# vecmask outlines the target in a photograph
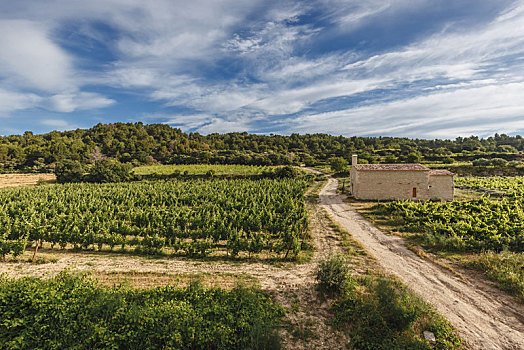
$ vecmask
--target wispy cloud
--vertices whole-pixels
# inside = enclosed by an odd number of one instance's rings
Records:
[[[517,102],[523,94],[524,69],[524,1],[485,2],[468,9],[475,1],[445,5],[426,0],[416,2],[380,0],[365,1],[325,0],[271,2],[263,0],[206,0],[184,1],[96,0],[81,2],[52,1],[22,1],[15,6],[0,6],[0,112],[5,116],[12,112],[36,107],[62,113],[110,107],[112,112],[119,112],[119,100],[132,97],[132,102],[141,106],[136,115],[128,115],[129,109],[122,108],[123,120],[134,120],[143,112],[184,130],[208,133],[245,130],[255,132],[330,132],[338,134],[379,134],[429,137],[491,132],[497,125],[509,132],[521,132],[524,113]],[[416,22],[417,16],[428,20]]]

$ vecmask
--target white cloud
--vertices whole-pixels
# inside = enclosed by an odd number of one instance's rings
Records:
[[[64,51],[50,40],[47,33],[49,29],[44,24],[23,20],[0,20],[0,76],[8,77],[8,81],[19,84],[26,87],[35,88],[46,91],[58,91],[72,88],[72,69],[70,59]]]
[[[82,90],[87,86],[109,86],[133,93],[140,98],[161,102],[165,108],[179,107],[196,111],[194,115],[171,116],[168,122],[188,130],[211,131],[256,130],[256,121],[267,122],[280,118],[291,118],[281,122],[304,132],[331,130],[335,133],[393,133],[417,136],[419,132],[430,136],[438,130],[464,130],[460,123],[472,123],[480,133],[483,125],[492,125],[489,115],[506,125],[522,114],[518,104],[524,72],[524,45],[524,1],[518,1],[483,26],[468,27],[443,23],[443,30],[402,47],[393,47],[374,54],[341,49],[319,54],[316,40],[335,31],[349,36],[357,29],[414,8],[431,9],[432,1],[390,0],[318,0],[313,2],[245,0],[202,0],[184,1],[100,0],[82,1],[49,0],[20,2],[0,13],[0,78],[0,111],[8,112],[38,106],[62,112],[105,107],[115,103],[113,99]],[[65,23],[85,23],[79,27],[82,33],[108,48],[116,59],[99,69],[83,71],[75,65],[79,58],[61,48],[53,34]],[[357,102],[361,108],[338,104],[343,97],[367,95]],[[114,37],[98,31],[85,22],[103,23],[116,32]],[[337,103],[322,106],[329,112],[303,116],[318,105],[332,99]],[[301,16],[307,14],[319,15],[321,26],[304,23]],[[315,54],[309,55],[309,48],[317,49]],[[296,113],[298,117],[281,116]]]
[[[79,92],[75,93],[60,94],[54,95],[49,98],[49,108],[55,111],[62,112],[72,112],[76,110],[93,109],[106,107],[112,105],[115,101],[107,98],[95,93],[87,92]]]
[[[456,132],[451,134],[451,130],[460,131],[462,135],[481,134],[485,135],[486,125],[491,125],[487,128],[496,132],[496,124],[501,126],[500,132],[510,132],[516,128],[504,129],[524,119],[524,107],[520,102],[520,97],[524,95],[524,83],[511,83],[504,85],[490,85],[481,87],[441,92],[385,103],[336,111],[303,116],[294,121],[290,132],[305,132],[309,130],[348,135],[386,135],[434,138],[432,137],[448,138],[458,136]]]
[[[48,126],[60,128],[65,128],[69,126],[69,124],[66,120],[58,119],[44,119],[39,122],[42,124]]]
[[[9,91],[4,90],[0,88],[0,116],[7,116],[8,112],[30,108],[38,104],[42,101],[41,97],[31,93],[17,93]]]

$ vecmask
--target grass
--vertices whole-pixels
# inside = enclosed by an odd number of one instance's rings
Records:
[[[190,273],[174,274],[163,272],[145,271],[138,271],[129,270],[125,271],[95,271],[88,275],[89,277],[99,281],[101,285],[108,286],[128,285],[134,288],[148,288],[171,285],[184,288],[196,282],[200,283],[207,288],[213,288],[232,289],[240,285],[247,287],[258,287],[258,280],[249,275],[241,273],[237,274],[229,273]]]
[[[505,251],[499,253],[489,252],[484,252],[474,256],[469,259],[463,261],[463,265],[476,269],[486,274],[491,279],[498,282],[498,287],[503,290],[517,297],[517,299],[524,303],[524,254]]]
[[[332,311],[334,315],[334,326],[341,330],[349,333],[351,339],[350,348],[369,349],[460,349],[462,341],[451,324],[418,296],[403,285],[398,279],[384,274],[377,263],[353,237],[326,213],[331,228],[341,236],[345,250],[345,256],[333,256],[321,262],[317,274],[318,288],[324,296],[332,299]],[[423,331],[429,331],[435,334],[436,344],[431,344],[423,338]]]

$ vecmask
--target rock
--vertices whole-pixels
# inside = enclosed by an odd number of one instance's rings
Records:
[[[431,343],[436,343],[436,339],[434,333],[428,331],[424,331],[423,333],[425,340],[429,341]]]

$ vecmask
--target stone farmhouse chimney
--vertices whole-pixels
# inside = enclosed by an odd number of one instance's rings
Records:
[[[352,161],[351,165],[353,166],[358,164],[358,156],[355,154],[353,154],[352,157]]]

